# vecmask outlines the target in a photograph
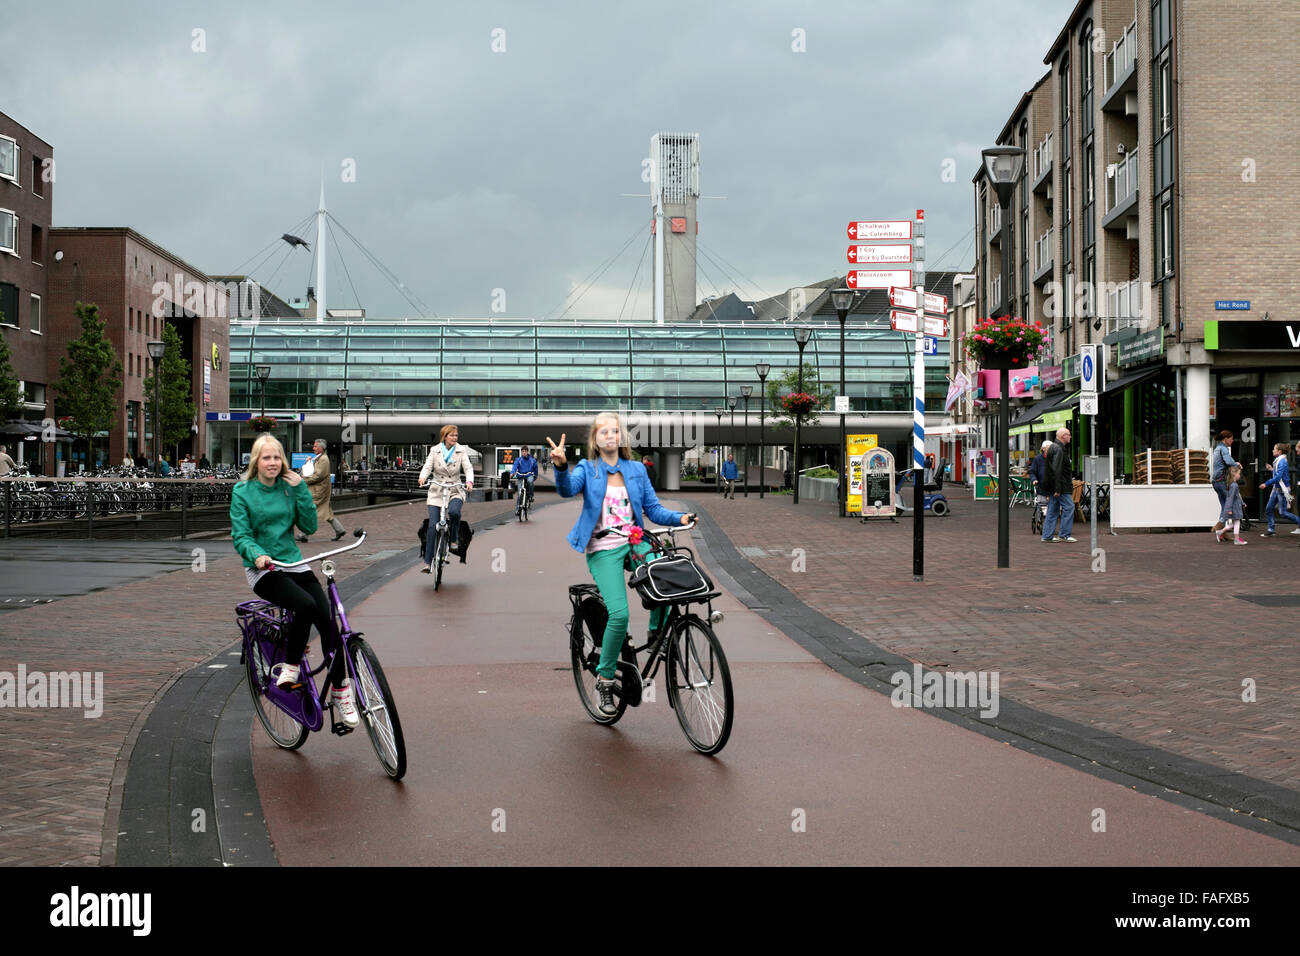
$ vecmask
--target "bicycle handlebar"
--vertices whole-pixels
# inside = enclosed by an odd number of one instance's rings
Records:
[[[654,535],[666,533],[670,534],[679,531],[690,530],[698,524],[698,518],[683,525],[658,527],[659,528],[642,528],[644,532]],[[594,533],[592,537],[602,537],[612,534],[627,537],[629,533],[619,528],[606,528]]]
[[[355,549],[363,543],[367,535],[364,530],[359,529],[354,533],[358,539],[352,544],[320,554],[310,558],[305,558],[300,561],[278,565],[273,562],[269,563],[266,570],[284,570],[308,565],[314,562]]]

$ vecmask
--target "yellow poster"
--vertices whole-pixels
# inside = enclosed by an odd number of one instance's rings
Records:
[[[863,474],[863,460],[866,453],[877,447],[878,436],[874,434],[846,435],[846,460],[848,464],[848,481],[846,503],[846,513],[862,513]]]

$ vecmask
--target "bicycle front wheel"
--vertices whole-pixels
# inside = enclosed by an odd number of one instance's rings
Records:
[[[598,600],[592,597],[585,600],[571,621],[570,632],[572,671],[581,702],[592,720],[602,725],[612,725],[622,717],[627,707],[626,700],[620,691],[615,696],[617,709],[614,715],[603,714],[599,706],[599,696],[596,690],[596,668],[599,662],[603,632],[603,626],[600,634],[594,633],[592,620],[601,616],[585,613],[588,603]]]
[[[296,750],[304,744],[310,732],[308,728],[266,699],[263,690],[273,678],[271,674],[273,645],[255,634],[251,639],[245,639],[245,657],[247,682],[254,709],[267,734],[276,745],[287,750]]]
[[[355,637],[347,641],[355,675],[357,703],[376,754],[386,773],[394,780],[400,780],[406,771],[406,755],[402,731],[394,699],[383,671],[373,651],[364,639]]]
[[[725,746],[731,730],[734,712],[734,705],[729,667],[719,641],[709,626],[696,617],[681,618],[671,637],[668,661],[668,688],[670,701],[685,735],[695,749],[706,754],[716,754]]]
[[[437,536],[435,542],[435,561],[434,574],[435,592],[440,586],[449,546],[448,537],[448,532],[440,529],[436,532]]]

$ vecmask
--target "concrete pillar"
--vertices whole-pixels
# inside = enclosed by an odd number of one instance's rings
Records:
[[[1187,366],[1185,391],[1187,412],[1186,431],[1188,448],[1206,450],[1211,449],[1210,436],[1210,366]]]
[[[657,460],[658,480],[662,491],[677,491],[681,489],[680,480],[682,461],[682,451],[678,449],[659,450],[656,456]]]

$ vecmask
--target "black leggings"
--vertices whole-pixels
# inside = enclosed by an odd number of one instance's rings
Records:
[[[286,662],[295,664],[301,660],[307,644],[311,628],[314,623],[322,639],[324,652],[340,649],[341,643],[333,623],[329,600],[314,573],[290,573],[276,570],[263,575],[254,586],[254,591],[261,599],[293,612],[293,619],[287,630]],[[346,664],[342,653],[336,653],[329,675],[330,683],[338,687],[346,678]]]

